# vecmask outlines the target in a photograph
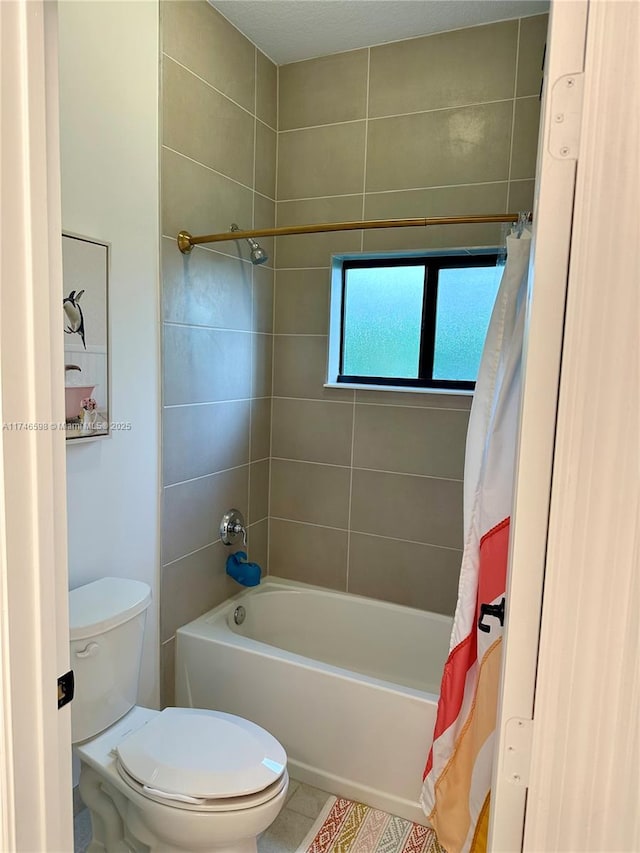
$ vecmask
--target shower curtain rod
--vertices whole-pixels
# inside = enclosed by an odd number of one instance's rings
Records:
[[[190,253],[194,245],[260,237],[282,236],[352,230],[361,230],[404,227],[417,227],[437,225],[517,222],[519,214],[507,214],[395,219],[353,221],[277,227],[248,230],[237,230],[201,236],[192,236],[188,231],[182,231],[178,234],[177,241],[180,251],[185,254]]]

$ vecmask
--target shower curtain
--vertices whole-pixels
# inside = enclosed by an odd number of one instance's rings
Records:
[[[476,853],[486,850],[495,722],[501,664],[501,648],[506,599],[506,574],[521,385],[521,371],[528,264],[532,233],[525,229],[519,239],[515,234],[507,238],[507,260],[488,330],[470,415],[464,474],[464,545],[458,597],[449,654],[443,674],[433,742],[425,770],[421,804],[446,853]]]

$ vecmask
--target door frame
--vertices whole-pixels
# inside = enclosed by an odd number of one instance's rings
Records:
[[[64,419],[64,364],[61,328],[62,278],[57,63],[57,4],[40,0],[16,0],[0,4],[0,118],[1,122],[0,169],[2,192],[0,203],[0,407],[4,428],[0,433],[0,671],[2,681],[0,760],[0,846],[6,851],[64,851],[73,850],[70,705],[58,710],[58,677],[69,669],[66,521],[66,467]]]
[[[511,530],[501,691],[498,708],[492,790],[489,850],[512,851],[521,850],[527,794],[530,727],[533,712],[555,439],[558,389],[560,375],[575,188],[577,149],[564,158],[551,150],[550,135],[554,127],[553,90],[563,76],[583,72],[588,3],[584,0],[552,3],[547,40],[544,89],[540,123],[526,330],[523,387]]]

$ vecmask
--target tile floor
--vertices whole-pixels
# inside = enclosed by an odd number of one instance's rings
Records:
[[[258,840],[258,853],[294,853],[320,813],[330,795],[326,792],[291,779],[286,803],[276,820]],[[76,815],[74,822],[74,853],[85,853],[91,839],[91,828],[88,810],[85,808]]]

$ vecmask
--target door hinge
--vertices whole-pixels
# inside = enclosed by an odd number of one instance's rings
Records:
[[[58,710],[70,702],[71,702],[74,697],[74,674],[72,669],[65,674],[57,679],[58,688]]]
[[[562,160],[578,160],[582,116],[584,85],[584,72],[562,75],[555,82],[551,91],[551,123],[549,135],[549,151],[554,158]]]
[[[527,787],[529,782],[533,726],[533,720],[524,718],[510,718],[505,725],[505,745],[503,761],[503,775],[506,780],[521,787]]]

